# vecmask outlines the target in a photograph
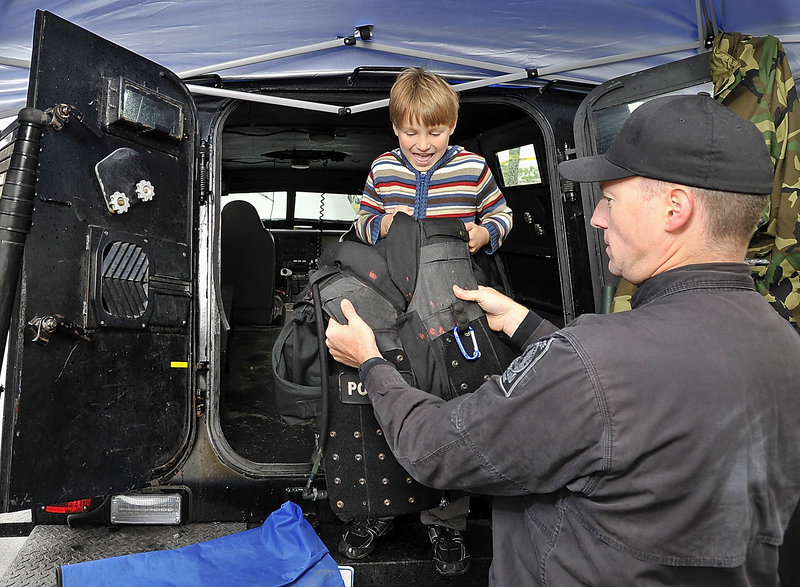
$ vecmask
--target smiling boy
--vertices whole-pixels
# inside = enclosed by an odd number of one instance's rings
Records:
[[[482,249],[491,255],[499,248],[512,226],[512,214],[483,157],[457,146],[449,146],[449,140],[456,127],[459,104],[458,95],[442,77],[418,68],[405,70],[399,75],[390,92],[389,115],[400,147],[378,157],[373,163],[364,190],[355,226],[356,233],[363,242],[373,244],[386,235],[396,212],[406,213],[416,219],[435,217],[456,217],[463,220],[469,231],[469,247],[472,254]]]
[[[354,226],[358,238],[368,244],[374,244],[388,233],[396,213],[404,213],[416,219],[436,217],[454,217],[463,220],[469,234],[469,250],[472,255],[482,250],[491,255],[497,251],[512,226],[512,214],[484,158],[459,146],[450,146],[449,142],[457,123],[459,104],[458,95],[445,79],[422,69],[406,69],[399,75],[390,92],[389,115],[400,147],[378,157],[372,164]],[[469,569],[470,559],[462,534],[466,529],[466,518],[469,511],[469,497],[461,497],[444,507],[421,512],[421,520],[426,527],[433,549],[433,558],[437,572],[446,576],[461,575]],[[344,533],[338,550],[348,558],[361,560],[372,552],[376,540],[391,531],[393,518],[357,519]]]

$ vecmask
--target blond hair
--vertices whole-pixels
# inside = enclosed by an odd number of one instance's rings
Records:
[[[399,74],[390,91],[389,113],[391,122],[396,126],[400,126],[408,122],[415,121],[429,127],[444,125],[450,127],[455,125],[458,117],[459,99],[457,94],[444,78],[420,68],[409,68]]]

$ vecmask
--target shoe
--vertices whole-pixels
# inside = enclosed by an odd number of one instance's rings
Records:
[[[339,546],[339,552],[349,559],[356,560],[364,558],[370,554],[374,548],[376,539],[388,533],[393,527],[393,518],[379,518],[374,520],[366,519],[355,521],[350,527],[342,536]]]
[[[428,536],[433,547],[433,558],[436,570],[440,574],[446,576],[457,576],[466,573],[470,565],[470,556],[465,545],[461,531],[431,524],[428,528]]]

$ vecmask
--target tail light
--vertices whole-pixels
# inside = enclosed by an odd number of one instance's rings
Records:
[[[53,514],[69,514],[82,513],[88,511],[92,504],[92,499],[82,499],[49,505],[44,507],[45,512]]]

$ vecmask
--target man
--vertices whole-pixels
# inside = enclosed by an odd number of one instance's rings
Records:
[[[604,233],[610,271],[638,285],[629,313],[582,316],[560,330],[492,289],[454,290],[461,299],[477,301],[487,314],[491,328],[506,332],[524,351],[501,376],[494,377],[475,392],[446,402],[408,386],[394,368],[380,357],[370,331],[347,301],[341,303],[348,325],[329,321],[327,344],[335,360],[358,367],[379,421],[397,459],[418,481],[439,488],[462,489],[493,495],[494,557],[489,579],[492,585],[680,585],[725,586],[777,584],[778,545],[800,494],[800,338],[755,290],[743,254],[772,184],[772,163],[758,129],[705,95],[656,98],[634,110],[606,154],[561,163],[560,172],[572,181],[600,181],[604,192],[590,223]]]

